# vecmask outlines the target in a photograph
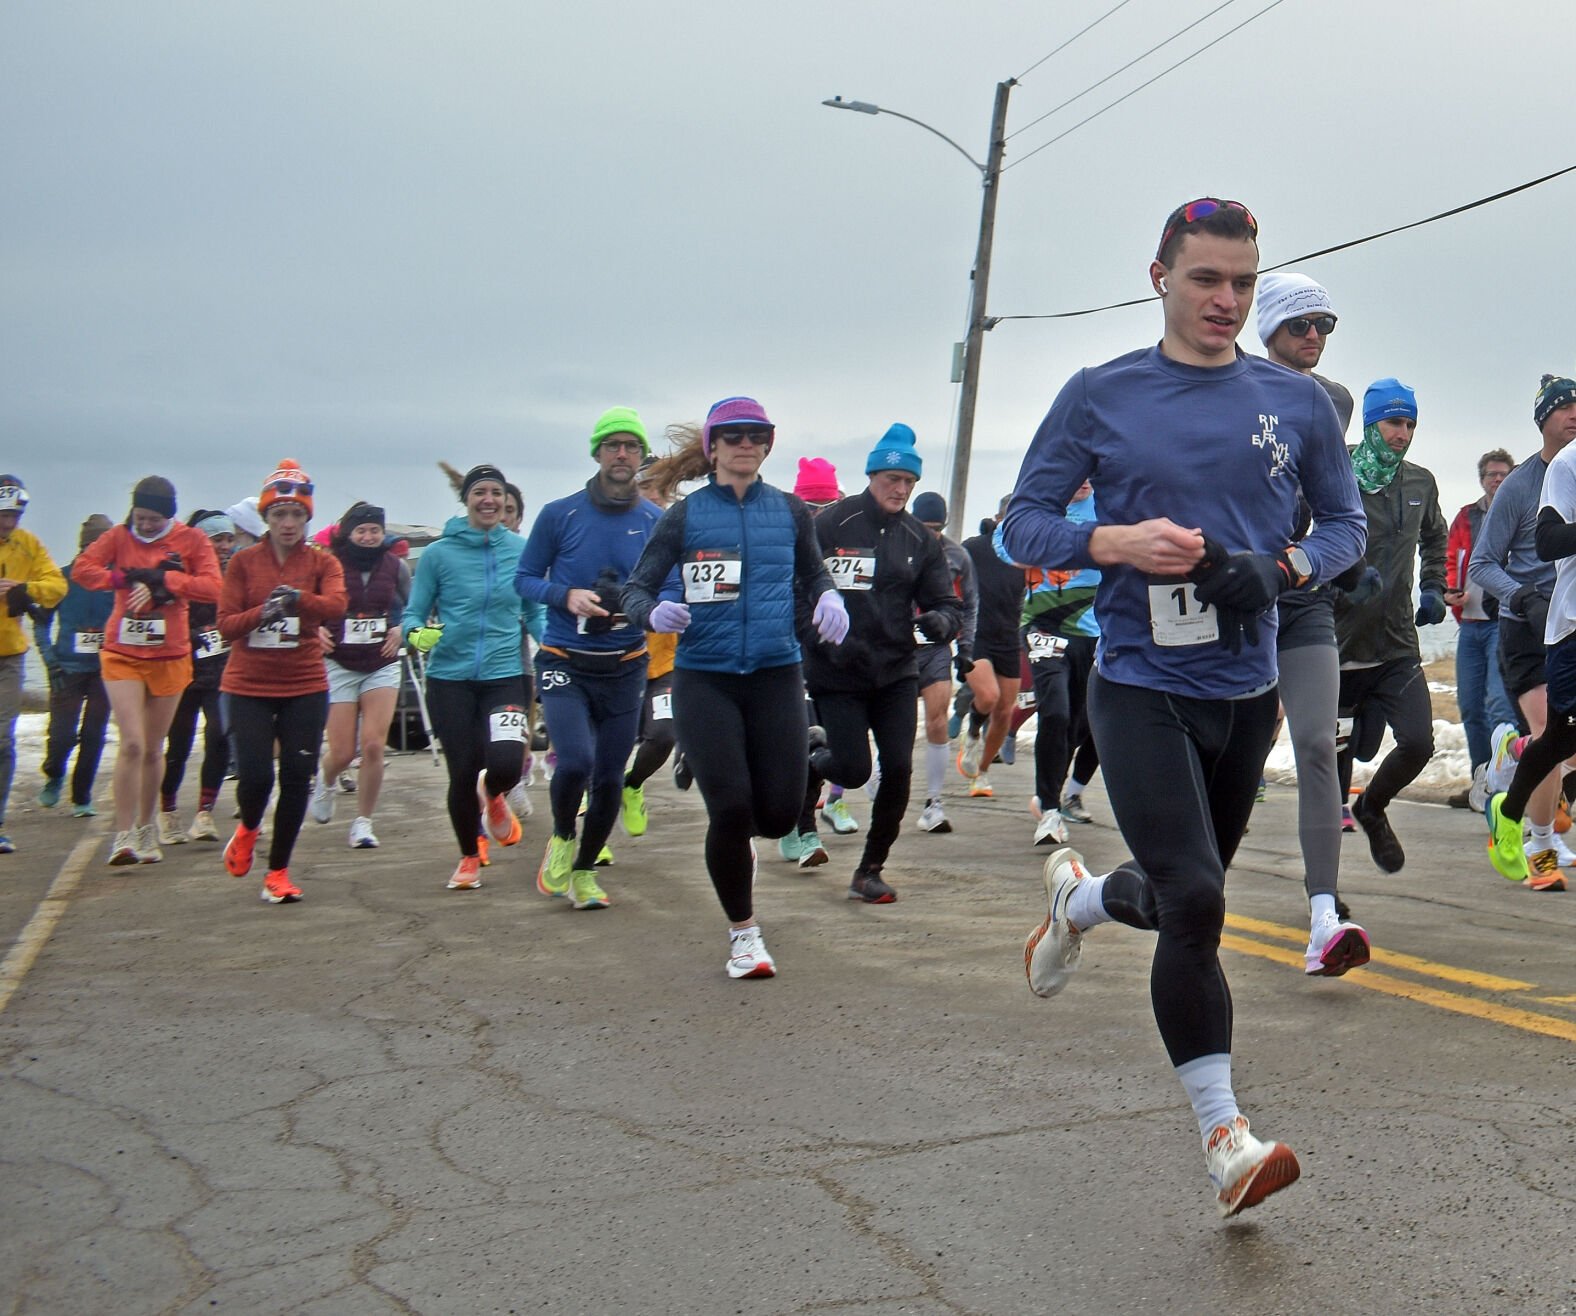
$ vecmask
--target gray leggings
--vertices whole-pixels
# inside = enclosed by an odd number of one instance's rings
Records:
[[[1299,837],[1305,868],[1305,888],[1308,895],[1336,894],[1341,844],[1341,797],[1335,744],[1339,691],[1338,651],[1333,645],[1313,644],[1279,652],[1279,694],[1291,732],[1298,781]]]

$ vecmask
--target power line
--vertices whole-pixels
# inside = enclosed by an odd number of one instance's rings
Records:
[[[1115,5],[1033,64],[1015,79],[1020,82],[1030,73],[1069,46],[1078,39],[1131,2],[1131,0],[1120,0]]]
[[[1483,198],[1454,207],[1423,219],[1327,247],[1261,269],[1259,273],[1267,273],[1355,247],[1448,218],[1503,199],[1537,186],[1576,170],[1574,164],[1548,174]],[[1030,320],[1074,318],[1147,303],[1159,299],[1154,295],[1076,311],[1046,314],[989,317],[987,328],[1006,320]]]
[[[1024,163],[1032,157],[1146,88],[1176,69],[1182,66],[1281,4],[1285,0],[1271,0],[1270,4],[1176,63],[1163,70],[1115,100],[1029,152],[1004,168],[1003,173]]]
[[[1223,0],[1223,2],[1202,16],[1096,82],[1032,120],[1008,135],[1008,140],[1035,126],[1127,70],[1232,4],[1236,0]]]

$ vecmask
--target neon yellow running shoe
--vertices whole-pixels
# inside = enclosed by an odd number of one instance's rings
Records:
[[[610,899],[597,882],[595,870],[577,870],[571,873],[569,884],[569,893],[574,909],[583,910],[606,908],[610,903]]]
[[[624,786],[622,793],[622,821],[624,829],[630,837],[640,837],[646,833],[648,826],[648,814],[642,786]]]
[[[1491,798],[1485,814],[1490,833],[1489,851],[1492,865],[1504,877],[1517,883],[1526,880],[1529,872],[1526,855],[1523,848],[1523,820],[1505,818],[1501,811],[1506,797],[1505,793],[1498,793]]]
[[[574,838],[561,838],[555,834],[550,837],[537,877],[537,888],[545,895],[556,897],[564,896],[569,889],[575,842]]]

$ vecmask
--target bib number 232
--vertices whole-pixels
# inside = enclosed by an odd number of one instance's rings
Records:
[[[742,565],[739,553],[719,550],[699,550],[681,564],[685,602],[692,605],[709,603],[734,602],[739,598],[742,575]]]
[[[1151,625],[1154,642],[1160,647],[1181,647],[1208,643],[1219,639],[1218,617],[1214,609],[1198,600],[1193,583],[1181,578],[1151,577],[1148,586]]]

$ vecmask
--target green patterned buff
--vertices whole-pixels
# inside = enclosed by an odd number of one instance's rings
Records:
[[[1376,493],[1387,487],[1394,477],[1404,457],[1393,451],[1381,436],[1379,427],[1376,423],[1365,426],[1361,442],[1352,450],[1351,461],[1357,482],[1364,492]]]

